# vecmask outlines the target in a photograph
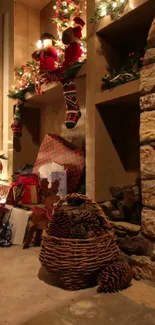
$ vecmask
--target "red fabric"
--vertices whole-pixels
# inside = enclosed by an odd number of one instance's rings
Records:
[[[34,185],[38,186],[39,185],[38,178],[36,175],[32,175],[30,176],[19,176],[18,180],[12,184],[12,186],[16,186],[20,184],[27,185]]]
[[[82,27],[84,27],[85,23],[82,18],[78,17],[74,17],[73,21],[77,24],[78,24]]]
[[[55,162],[61,165],[64,165],[67,170],[67,183],[68,193],[71,193],[76,192],[79,186],[80,180],[84,170],[85,162],[84,156],[81,150],[77,149],[73,149],[73,147],[70,143],[59,136],[55,135],[47,134],[46,135],[40,148],[36,162],[33,169],[33,173],[38,173],[38,169],[45,164]]]
[[[51,71],[49,70],[54,70],[55,68],[55,64],[57,57],[57,53],[54,47],[51,47],[47,49],[47,52],[49,52],[49,54],[47,54],[43,52],[41,52],[40,56],[35,60],[40,61],[40,70]]]
[[[65,59],[63,64],[64,68],[66,68],[75,62],[80,58],[83,53],[83,51],[82,51],[80,43],[74,42],[75,43],[71,43],[67,48],[65,52]]]
[[[80,26],[77,26],[73,28],[74,36],[79,39],[83,38],[82,37],[82,30]]]

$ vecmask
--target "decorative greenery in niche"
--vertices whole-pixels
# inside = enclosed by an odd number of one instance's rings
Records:
[[[110,15],[110,16],[112,20],[116,20],[116,19],[120,18],[120,17],[123,12],[125,7],[128,3],[128,0],[100,0],[96,5],[93,16],[90,19],[90,23],[95,23],[102,18],[108,15]]]
[[[24,103],[25,99],[25,94],[29,92],[31,93],[37,91],[35,92],[39,92],[40,86],[43,82],[42,80],[42,76],[40,73],[40,69],[39,64],[33,61],[34,62],[28,62],[24,65],[23,65],[19,68],[15,68],[14,73],[15,83],[12,87],[12,90],[9,91],[9,95],[8,96],[13,99],[17,99]]]
[[[9,91],[8,97],[13,99],[16,100],[20,101],[20,103],[24,103],[26,100],[26,94],[29,93],[33,93],[35,92],[41,95],[43,94],[43,92],[41,88],[42,85],[46,85],[53,82],[58,82],[62,80],[60,79],[67,78],[75,78],[82,65],[86,62],[85,61],[84,59],[83,61],[79,62],[78,61],[73,63],[69,68],[65,69],[63,74],[57,74],[55,70],[55,72],[51,72],[41,73],[40,72],[39,64],[33,61],[32,62],[28,62],[20,68],[16,68],[15,71],[15,83],[12,87],[12,90]]]
[[[140,50],[142,51],[131,53],[129,53],[128,58],[126,62],[118,72],[114,71],[115,70],[109,71],[109,74],[107,74],[102,78],[101,87],[102,90],[110,89],[120,85],[123,84],[127,83],[134,80],[139,79],[139,71],[143,64],[143,62],[144,50]]]

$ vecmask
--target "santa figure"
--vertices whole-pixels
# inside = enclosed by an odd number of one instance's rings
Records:
[[[73,25],[74,29],[74,34],[76,38],[81,39],[82,37],[82,30],[85,25],[85,23],[82,18],[78,17],[74,17],[73,21],[74,23],[74,27]]]
[[[63,32],[62,37],[62,41],[65,46],[66,44],[65,56],[64,63],[63,61],[63,66],[64,68],[68,68],[70,65],[79,60],[83,53],[81,46],[81,45],[78,41],[76,36],[75,35],[75,29],[71,27],[69,27]]]
[[[52,71],[56,69],[57,65],[57,52],[53,44],[54,37],[50,34],[48,33],[44,33],[46,34],[43,34],[40,41],[38,41],[38,49],[32,54],[32,58],[35,60],[40,62],[40,70],[41,72],[48,71]]]

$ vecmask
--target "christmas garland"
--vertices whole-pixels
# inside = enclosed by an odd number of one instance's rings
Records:
[[[114,20],[119,19],[125,8],[128,3],[128,0],[100,0],[96,5],[93,16],[89,19],[90,23],[95,23],[105,16],[110,15],[111,19]]]
[[[25,102],[25,95],[27,92],[31,92],[32,93],[39,90],[40,85],[42,82],[42,76],[40,73],[40,68],[38,63],[33,61],[32,62],[28,62],[20,68],[15,68],[14,72],[15,74],[15,83],[12,87],[12,90],[9,91],[8,97],[16,100],[20,100],[21,102]]]
[[[140,75],[139,76],[139,71],[143,64],[143,62],[144,50],[142,50],[138,52],[130,53],[128,56],[128,58],[124,66],[116,73],[116,71],[112,71],[104,76],[101,81],[101,89],[104,90],[110,89],[120,85],[123,84],[127,83],[134,80],[139,79]]]
[[[127,73],[127,72],[114,76],[116,77],[112,77],[112,75],[106,75],[102,78],[101,89],[104,90],[110,89],[120,85],[123,84],[127,83],[134,80],[139,79],[139,74],[138,72],[134,73]]]
[[[67,28],[70,23],[72,19],[71,19],[73,15],[75,16],[79,16],[79,12],[80,10],[79,6],[81,1],[79,0],[64,0],[66,1],[57,0],[56,3],[56,5],[52,8],[55,10],[55,14],[53,18],[52,19],[53,22],[57,23],[58,27],[61,27],[61,33],[63,28]]]
[[[8,97],[23,103],[26,101],[26,94],[28,93],[32,93],[36,92],[40,94],[41,96],[43,93],[41,87],[42,85],[46,85],[53,82],[58,82],[62,80],[63,79],[71,78],[75,78],[82,65],[85,63],[85,60],[82,61],[73,63],[69,68],[65,69],[63,73],[61,73],[61,69],[59,74],[54,72],[40,73],[39,70],[39,64],[33,61],[26,64],[19,69],[17,67],[15,70],[15,78],[16,82],[15,83],[12,87],[13,89],[9,91]]]

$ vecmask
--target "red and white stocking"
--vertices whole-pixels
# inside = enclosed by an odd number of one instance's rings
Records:
[[[65,124],[68,129],[74,128],[76,125],[78,121],[81,116],[81,113],[79,105],[77,96],[75,83],[74,79],[66,79],[62,81],[63,91],[64,96],[66,104],[66,109],[67,109],[66,113],[66,117]]]

